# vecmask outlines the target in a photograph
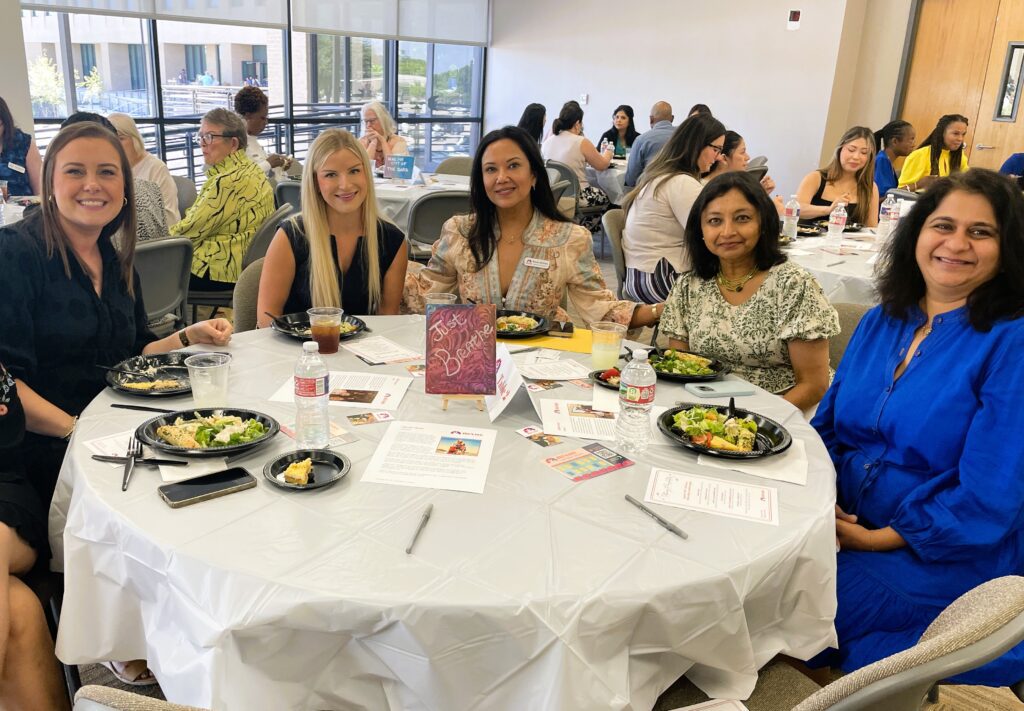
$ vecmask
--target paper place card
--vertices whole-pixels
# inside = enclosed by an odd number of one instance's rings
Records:
[[[554,435],[544,434],[540,428],[533,426],[528,426],[515,431],[520,435],[536,444],[543,447],[551,446],[562,443],[562,439]]]
[[[590,371],[585,365],[570,359],[530,364],[521,366],[521,373],[524,377],[535,380],[568,380],[588,378]]]
[[[771,487],[744,485],[718,479],[656,468],[652,469],[645,496],[645,502],[667,505],[722,516],[777,526],[779,521],[778,490]]]
[[[543,431],[548,434],[576,437],[595,440],[613,441],[615,430],[615,414],[596,410],[590,402],[547,399],[542,399],[540,405]]]
[[[595,410],[599,410],[605,412],[618,413],[620,408],[619,401],[619,394],[617,390],[613,390],[603,387],[598,387],[593,389],[593,406]]]
[[[556,389],[562,387],[561,383],[551,380],[538,380],[526,384],[526,389],[530,392],[539,392]]]
[[[487,395],[484,399],[490,421],[493,422],[504,410],[523,384],[522,378],[506,345],[502,343],[497,345],[495,354],[496,362],[496,393],[492,395]]]
[[[781,454],[754,460],[739,460],[719,458],[702,454],[698,456],[698,463],[703,466],[719,469],[732,470],[768,479],[802,485],[806,485],[808,472],[808,462],[803,440],[795,439],[789,449]]]
[[[632,466],[635,462],[609,449],[603,445],[592,443],[581,448],[570,451],[563,454],[545,458],[543,463],[576,482],[587,480],[621,469]]]
[[[524,346],[511,346],[509,349],[519,367],[540,363],[561,360],[561,352],[556,350]]]
[[[135,429],[85,441],[83,444],[94,454],[106,456],[125,456],[128,448],[129,441],[134,435]],[[109,465],[116,468],[123,467],[123,464],[113,463]]]
[[[421,353],[404,347],[382,336],[372,336],[368,338],[361,338],[357,341],[342,344],[343,349],[355,355],[369,364],[374,365],[401,363],[423,358]]]
[[[594,384],[590,380],[580,379],[575,379],[568,381],[572,384],[583,389],[587,390],[591,390],[594,388]]]
[[[346,419],[354,426],[359,426],[391,421],[394,419],[392,414],[387,412],[382,411],[380,412],[369,412],[346,416]]]
[[[364,409],[368,407],[393,410],[398,409],[413,379],[410,377],[337,371],[331,371],[329,377],[329,401],[331,405]],[[270,397],[270,401],[291,403],[294,401],[293,378],[288,378],[276,392]]]

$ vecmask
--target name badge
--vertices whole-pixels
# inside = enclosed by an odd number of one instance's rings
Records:
[[[550,261],[544,259],[526,258],[523,263],[528,267],[533,267],[541,269],[548,269],[550,266]]]
[[[10,169],[20,173],[24,174],[26,170],[25,167],[18,165],[13,162],[9,162],[7,166]]]

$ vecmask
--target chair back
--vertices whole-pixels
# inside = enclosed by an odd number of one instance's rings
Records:
[[[761,155],[750,159],[747,165],[747,169],[762,166],[767,166],[768,160],[766,156]]]
[[[564,197],[572,197],[578,204],[578,198],[580,191],[579,179],[574,170],[566,164],[550,159],[545,162],[545,166],[549,169],[554,169],[558,174],[557,181],[565,180],[569,182],[570,186]]]
[[[242,332],[256,329],[258,315],[257,308],[259,285],[264,261],[262,257],[255,260],[244,268],[235,286],[233,293],[233,306],[234,328],[235,332]]]
[[[443,223],[454,215],[471,212],[470,197],[467,192],[435,192],[426,194],[416,200],[410,208],[409,225],[407,237],[411,243],[430,247],[439,239]]]
[[[279,208],[286,204],[291,204],[296,212],[301,210],[301,181],[283,180],[275,186],[275,206]]]
[[[452,156],[444,159],[438,166],[435,173],[464,176],[470,176],[472,165],[472,157],[466,156]]]
[[[845,303],[836,303],[832,305],[839,315],[840,333],[829,339],[829,350],[830,364],[833,369],[837,368],[844,354],[851,337],[863,316],[871,307],[863,304]]]
[[[768,166],[764,164],[756,166],[750,166],[749,163],[745,171],[759,181],[764,178],[768,171]]]
[[[179,214],[183,219],[187,211],[195,202],[197,195],[197,191],[195,183],[191,179],[182,176],[172,175],[172,179],[175,185],[177,192]]]
[[[915,646],[850,673],[820,690],[795,707],[792,711],[865,711],[869,709],[883,711],[917,710],[931,687],[938,682],[979,667],[1004,654],[1024,640],[1024,577],[1006,576],[991,580],[967,592],[946,608],[932,623]]]
[[[563,180],[559,180],[551,184],[551,190],[556,206],[565,195],[564,194],[570,186],[569,181]]]
[[[553,184],[561,180],[560,173],[555,168],[546,167],[545,170],[548,176],[549,184]]]
[[[257,230],[243,257],[242,266],[243,270],[255,261],[265,256],[271,242],[281,222],[295,211],[291,203],[284,203],[271,214]]]
[[[152,698],[116,688],[90,684],[80,688],[75,695],[73,711],[208,711],[197,707],[180,705],[157,698]]]
[[[610,241],[613,263],[618,282],[617,295],[619,299],[623,299],[623,289],[626,270],[622,245],[622,233],[624,228],[625,214],[622,209],[617,208],[606,211],[602,217],[602,226]]]
[[[917,201],[920,197],[918,193],[904,189],[894,188],[887,191],[886,196],[881,199],[884,200],[889,195],[893,195],[897,201],[901,200],[912,201],[910,202]]]
[[[190,239],[182,237],[175,237],[139,242],[136,247],[134,265],[140,279],[142,294],[149,321],[155,321],[169,313],[173,313],[184,322],[186,300],[188,292],[193,249]]]

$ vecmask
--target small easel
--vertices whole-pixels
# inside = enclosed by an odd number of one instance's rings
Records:
[[[450,394],[446,395],[441,395],[442,410],[447,412],[449,400],[476,401],[476,405],[478,410],[483,412],[485,403],[484,396],[480,395],[464,394]]]

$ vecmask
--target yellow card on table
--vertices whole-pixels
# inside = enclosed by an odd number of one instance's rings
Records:
[[[511,346],[534,347],[588,354],[591,353],[592,335],[590,330],[576,328],[571,338],[541,336],[524,339],[498,339],[499,342],[504,342]]]

